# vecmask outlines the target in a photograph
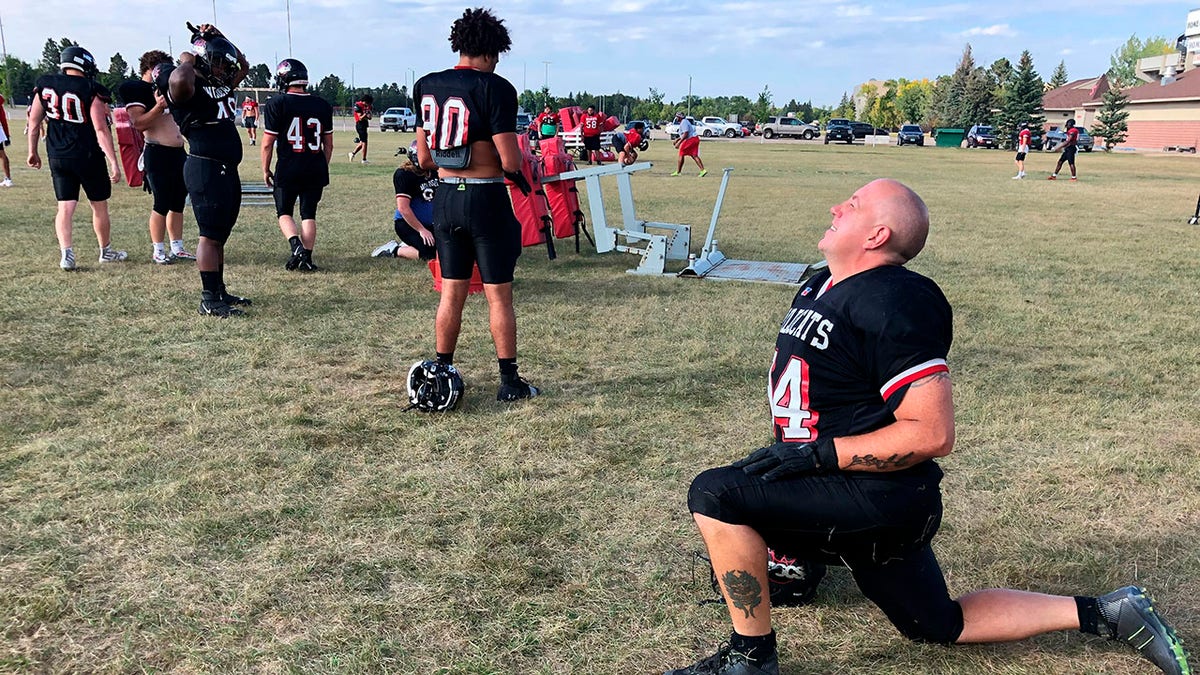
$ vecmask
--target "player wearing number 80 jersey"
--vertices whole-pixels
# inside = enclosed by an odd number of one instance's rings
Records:
[[[277,66],[276,83],[285,94],[270,99],[263,107],[264,133],[261,155],[264,182],[273,187],[280,229],[289,242],[291,256],[285,266],[288,270],[317,271],[311,258],[316,236],[316,212],[324,187],[329,184],[328,166],[333,148],[332,107],[319,97],[305,93],[309,75],[306,68],[298,59],[285,59]],[[301,228],[297,229],[293,211],[298,199],[300,204]],[[276,149],[279,156],[274,174],[270,170],[272,155]]]

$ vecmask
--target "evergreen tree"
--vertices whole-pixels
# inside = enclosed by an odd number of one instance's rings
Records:
[[[1049,82],[1049,88],[1053,89],[1063,86],[1069,81],[1067,72],[1065,66],[1065,61],[1060,60],[1060,62],[1055,69]]]
[[[967,129],[973,123],[971,120],[973,113],[964,110],[964,103],[967,96],[967,90],[975,75],[976,68],[972,53],[971,45],[967,43],[959,63],[954,72],[945,83],[946,87],[944,94],[940,99],[940,107],[938,115],[942,123]]]
[[[111,91],[115,91],[120,84],[134,76],[130,76],[130,67],[119,52],[114,54],[110,61],[108,71],[100,73],[98,78],[101,84],[108,88]]]
[[[1097,121],[1092,130],[1092,135],[1104,138],[1104,146],[1105,152],[1111,152],[1112,148],[1126,140],[1128,129],[1127,121],[1130,113],[1126,110],[1128,98],[1124,93],[1119,83],[1114,82],[1110,88],[1104,93],[1102,106],[1097,116]]]
[[[251,67],[244,81],[244,86],[254,88],[259,88],[272,87],[274,78],[271,69],[265,64],[259,64]]]
[[[56,42],[52,38],[48,38],[44,45],[42,59],[37,66],[38,75],[55,73],[59,72],[60,56],[62,51],[68,47],[73,46],[78,46],[78,43],[65,37]]]
[[[998,121],[998,137],[1005,147],[1011,147],[1014,142],[1019,126],[1023,122],[1028,123],[1031,129],[1040,129],[1046,121],[1042,115],[1042,100],[1043,92],[1042,81],[1039,75],[1034,69],[1031,54],[1026,50],[1021,55],[1018,66],[1007,90],[1003,106]]]

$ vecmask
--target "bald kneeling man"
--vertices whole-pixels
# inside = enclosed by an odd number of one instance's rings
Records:
[[[868,184],[831,209],[832,222],[818,245],[829,265],[802,286],[780,325],[769,371],[768,395],[775,442],[731,464],[702,472],[692,483],[687,503],[706,545],[734,628],[730,640],[717,653],[667,675],[779,675],[779,664],[772,625],[768,557],[802,565],[845,565],[864,595],[879,607],[902,634],[915,641],[949,644],[1016,640],[1051,631],[1076,630],[1127,642],[1166,673],[1189,673],[1185,651],[1144,590],[1130,585],[1103,596],[1057,596],[1006,589],[987,589],[952,600],[931,545],[942,519],[939,458],[951,453],[956,435],[948,359],[952,336],[952,310],[937,283],[904,267],[925,245],[930,223],[925,204],[915,192],[895,180],[879,179]]]

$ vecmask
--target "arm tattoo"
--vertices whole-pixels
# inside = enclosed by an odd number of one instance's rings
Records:
[[[937,372],[911,383],[909,388],[916,388],[936,381],[949,380],[949,373],[944,371]]]
[[[762,601],[762,588],[758,580],[749,571],[739,570],[730,570],[723,575],[722,579],[730,604],[742,610],[745,614],[745,618],[754,617],[754,610]]]
[[[886,471],[903,468],[912,464],[915,453],[911,452],[904,454],[895,453],[887,457],[877,457],[871,454],[865,455],[854,455],[847,467],[864,466],[879,471]]]

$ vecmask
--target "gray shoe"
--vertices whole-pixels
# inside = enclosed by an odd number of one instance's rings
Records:
[[[1127,643],[1164,672],[1173,675],[1189,675],[1191,671],[1184,648],[1171,627],[1165,623],[1145,589],[1134,586],[1127,586],[1098,598],[1099,611],[1110,639]]]
[[[60,262],[60,268],[65,271],[72,271],[76,269],[76,262],[73,250],[69,249],[64,251]]]
[[[106,246],[100,250],[99,261],[101,263],[121,262],[127,260],[127,252],[124,251],[114,250]]]
[[[372,253],[372,257],[395,257],[395,252],[401,245],[398,241],[392,240],[374,249]]]

